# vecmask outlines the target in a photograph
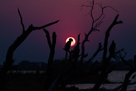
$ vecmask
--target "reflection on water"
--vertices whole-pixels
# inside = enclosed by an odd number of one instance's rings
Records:
[[[6,72],[9,73],[15,73],[13,74],[17,73],[26,74],[28,73],[29,74],[36,74],[37,71],[35,70],[21,70],[15,71],[17,70],[13,70],[11,71]],[[38,72],[41,74],[47,72],[44,70],[39,70]]]
[[[125,74],[129,71],[113,71],[113,72],[109,74],[108,79],[108,80],[112,82],[116,82],[119,84],[102,84],[101,87],[104,87],[108,89],[112,89],[115,88],[120,85],[119,82],[123,82],[123,81],[125,77]],[[66,85],[69,87],[70,86],[74,86],[79,88],[80,89],[89,89],[93,87],[95,85],[93,84],[74,84],[72,85]],[[127,91],[134,90],[132,91],[136,91],[136,84],[132,84],[134,85],[128,85],[128,87]],[[132,79],[132,77],[130,77],[130,80],[133,80],[130,82],[132,82],[136,81],[136,78]],[[136,72],[132,75],[132,76],[136,74]]]
[[[74,85],[67,85],[67,87],[74,86],[79,88],[80,89],[89,89],[93,88],[94,84],[76,84]],[[120,85],[121,84],[102,84],[100,88],[104,87],[105,88],[109,89],[113,89]],[[127,89],[127,91],[132,91],[130,90],[136,91],[136,84],[132,85],[129,85]]]
[[[112,89],[117,87],[118,86],[124,81],[125,75],[126,75],[128,71],[115,71],[111,72],[108,76],[108,80],[111,82],[118,83],[116,84],[102,84],[101,87],[104,87],[108,89]],[[93,84],[75,84],[71,85],[67,85],[67,87],[74,86],[79,88],[80,89],[89,89],[93,87],[95,85]],[[28,71],[23,70],[21,71],[10,71],[7,73],[11,73],[9,72],[14,73],[20,73],[24,74],[31,73],[35,74],[36,72],[36,70],[26,70]],[[129,85],[127,91],[134,90],[132,91],[136,91],[136,84],[132,84],[134,85]],[[136,75],[136,71],[130,78],[130,80],[132,80],[131,82],[135,82],[136,81],[136,77],[133,79],[132,79],[133,75]],[[44,73],[47,71],[41,70],[40,69],[39,73]]]
[[[111,72],[108,76],[108,80],[112,82],[123,82],[126,74],[129,72],[127,71],[115,71]],[[131,75],[130,80],[133,80],[130,82],[132,82],[136,81],[136,78],[132,79],[133,76],[136,75],[136,71],[133,75],[132,73],[132,77]]]

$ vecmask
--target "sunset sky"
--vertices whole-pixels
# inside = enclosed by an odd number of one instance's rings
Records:
[[[19,8],[23,18],[24,25],[26,30],[31,23],[35,26],[39,26],[44,25],[57,20],[61,20],[56,24],[48,27],[45,29],[49,30],[50,34],[55,31],[57,35],[57,41],[56,48],[55,59],[63,59],[65,56],[65,52],[63,49],[65,45],[65,41],[67,37],[74,37],[76,40],[78,34],[81,34],[81,41],[82,41],[84,37],[84,33],[86,33],[90,30],[91,26],[91,19],[89,15],[86,14],[89,12],[89,8],[81,8],[81,5],[90,3],[86,2],[90,0],[0,0],[0,55],[0,65],[4,62],[6,54],[8,48],[14,41],[22,32],[22,27],[20,23],[20,18],[17,11],[17,8]],[[104,34],[106,30],[112,22],[115,16],[119,13],[120,14],[119,19],[123,21],[125,23],[118,25],[117,25],[112,29],[110,39],[110,44],[112,39],[114,39],[117,46],[117,49],[121,49],[124,48],[127,53],[126,58],[127,59],[133,58],[133,57],[136,53],[136,0],[95,0],[95,3],[102,3],[103,6],[111,6],[115,8],[115,9],[119,11],[118,13],[115,11],[109,8],[108,8],[104,11],[105,15],[105,19],[104,17],[103,22],[99,28],[100,32],[93,32],[88,39],[91,41],[86,43],[86,52],[91,56],[97,48],[99,41],[103,44],[104,38]],[[21,61],[22,60],[27,60],[35,62],[35,61],[42,62],[47,62],[48,57],[49,53],[49,49],[46,38],[45,34],[42,30],[39,30],[32,32],[28,37],[17,49],[14,54],[15,63],[17,63]],[[93,14],[97,17],[99,9],[97,5],[96,10],[98,11]],[[101,56],[97,58],[101,61]]]

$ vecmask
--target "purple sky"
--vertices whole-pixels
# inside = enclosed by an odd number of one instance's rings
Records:
[[[13,42],[22,32],[22,27],[20,23],[20,19],[17,10],[19,7],[23,18],[24,25],[26,30],[30,24],[32,24],[36,26],[40,26],[51,22],[60,19],[60,22],[47,28],[49,30],[50,34],[55,31],[57,35],[57,41],[56,48],[55,59],[60,59],[64,58],[65,54],[65,51],[63,50],[65,43],[65,39],[70,36],[76,37],[74,38],[77,39],[77,36],[80,32],[82,41],[84,37],[84,33],[87,33],[91,27],[91,21],[90,16],[86,16],[86,15],[89,11],[89,9],[85,8],[81,9],[80,5],[84,4],[88,4],[87,1],[89,0],[14,0],[10,1],[6,0],[1,0],[0,3],[0,46],[1,44],[0,51],[0,65],[5,59],[6,53],[8,48]],[[133,58],[134,54],[136,54],[136,25],[135,27],[136,21],[136,0],[95,0],[97,4],[99,2],[106,6],[111,6],[118,10],[120,15],[119,17],[124,23],[120,25],[115,26],[112,30],[111,32],[110,41],[114,39],[117,44],[117,49],[125,48],[125,50],[127,54],[126,58],[128,59]],[[17,49],[14,54],[14,58],[16,62],[17,63],[25,59],[31,61],[47,62],[48,57],[49,53],[49,49],[44,32],[42,30],[39,30],[32,32],[28,37]],[[89,38],[90,42],[86,43],[86,52],[88,52],[90,57],[96,49],[100,41],[103,45],[104,34],[109,25],[111,24],[113,20],[117,13],[111,9],[107,9],[103,12],[105,13],[105,18],[103,22],[99,28],[101,32],[93,32],[90,36]],[[95,12],[94,16],[98,16],[98,12]],[[98,57],[99,60],[102,57]]]

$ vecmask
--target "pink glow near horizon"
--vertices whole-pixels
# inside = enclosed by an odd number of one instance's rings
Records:
[[[84,38],[84,33],[87,33],[91,27],[91,20],[89,16],[85,16],[89,11],[85,8],[81,9],[80,5],[84,4],[88,4],[87,1],[89,0],[37,0],[15,0],[9,1],[5,0],[1,0],[0,3],[0,13],[1,11],[0,18],[0,24],[2,37],[0,41],[4,41],[2,40],[5,39],[6,44],[10,45],[15,39],[18,36],[22,33],[22,28],[20,23],[20,19],[17,10],[17,8],[19,8],[21,12],[26,30],[31,23],[35,26],[40,26],[56,20],[60,19],[60,22],[58,24],[51,26],[47,28],[49,31],[51,33],[55,31],[57,35],[57,47],[62,48],[64,47],[65,43],[65,39],[70,36],[73,36],[76,40],[78,34],[81,34],[81,42]],[[123,20],[124,24],[123,25],[119,25],[114,28],[115,32],[113,31],[111,36],[113,36],[115,40],[119,43],[118,37],[119,38],[120,38],[120,34],[122,34],[122,38],[125,38],[125,36],[130,36],[128,37],[128,41],[122,40],[124,46],[122,47],[127,47],[126,42],[127,44],[129,40],[133,39],[135,32],[134,30],[136,30],[135,26],[136,22],[136,17],[135,19],[136,14],[134,10],[135,7],[136,9],[136,0],[130,0],[132,1],[124,0],[96,0],[96,2],[102,2],[102,4],[108,6],[106,5],[111,6],[115,8],[119,11],[120,17],[119,19]],[[87,46],[96,47],[99,42],[103,42],[104,34],[105,31],[111,23],[117,13],[117,12],[110,10],[112,9],[107,9],[105,12],[106,17],[105,18],[103,24],[98,28],[102,31],[98,32],[95,32],[89,37],[90,41],[87,45]],[[37,44],[42,44],[47,41],[46,40],[45,34],[44,34],[41,29],[40,32],[38,31],[33,32],[28,38],[25,43],[28,44],[35,44],[35,42],[38,48],[40,46]],[[131,32],[130,33],[130,27],[132,28]],[[128,43],[132,46],[133,43]],[[1,46],[5,47],[4,43]],[[44,46],[46,45],[47,47],[47,43],[45,43]],[[63,49],[61,49],[61,52],[63,52]],[[95,14],[98,15],[97,11]],[[131,37],[130,35],[134,34]],[[128,33],[127,30],[129,30],[129,31]],[[91,48],[94,49],[96,48]]]

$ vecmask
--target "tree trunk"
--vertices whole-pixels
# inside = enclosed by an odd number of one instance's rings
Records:
[[[108,71],[107,73],[107,68],[111,59],[115,49],[114,49],[112,53],[110,50],[111,48],[108,50],[111,52],[108,58],[107,57],[107,53],[108,41],[108,37],[109,39],[111,29],[117,24],[120,24],[124,22],[120,21],[117,21],[117,20],[119,16],[120,15],[116,15],[115,19],[114,20],[107,30],[105,35],[104,46],[103,59],[103,67],[104,67],[101,73],[100,78],[99,78],[97,83],[94,85],[93,90],[94,91],[98,91],[101,85],[103,80],[105,77],[106,75],[107,77]],[[114,40],[111,45],[111,47],[116,47],[115,46],[114,44],[113,46],[114,42],[113,44]]]
[[[56,22],[52,22],[46,25],[39,27],[35,27],[32,25],[30,25],[28,29],[25,31],[23,31],[23,32],[13,43],[9,48],[6,55],[6,59],[3,65],[3,67],[0,71],[0,91],[4,91],[4,86],[6,82],[6,78],[8,70],[12,67],[12,65],[14,62],[13,58],[13,54],[17,47],[19,47],[19,46],[28,36],[32,31],[44,28],[45,27],[47,27],[58,22],[59,21],[54,21]]]
[[[48,90],[52,84],[53,80],[52,75],[53,77],[52,73],[53,75],[52,65],[54,57],[55,52],[56,38],[56,34],[54,31],[52,37],[52,42],[51,44],[50,36],[48,30],[44,29],[43,29],[46,34],[46,36],[50,50],[49,58],[48,59],[47,72],[47,79],[45,83],[45,86],[44,91],[48,91]]]

